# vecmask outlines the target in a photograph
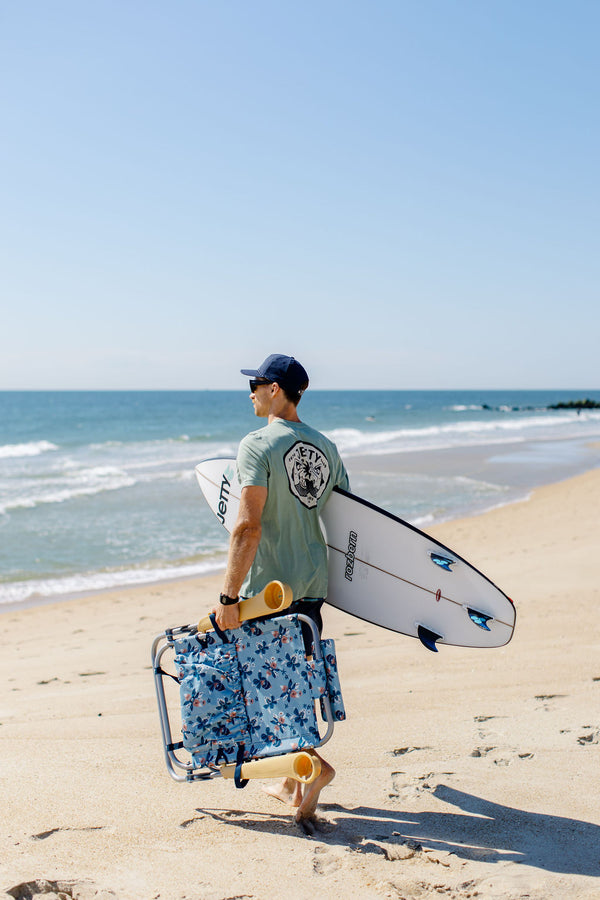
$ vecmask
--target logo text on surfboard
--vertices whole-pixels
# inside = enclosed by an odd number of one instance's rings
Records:
[[[225,524],[225,520],[231,485],[230,479],[232,474],[231,469],[228,468],[223,474],[221,484],[218,507],[216,512],[217,516],[223,525]]]
[[[345,557],[346,562],[345,569],[345,578],[350,581],[352,581],[353,575],[358,535],[355,531],[350,531],[348,538],[348,548]]]

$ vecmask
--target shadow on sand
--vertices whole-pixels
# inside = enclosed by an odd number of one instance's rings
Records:
[[[322,804],[319,809],[328,813],[328,821],[317,820],[315,836],[324,843],[380,852],[375,844],[369,848],[369,840],[414,841],[429,849],[452,853],[461,858],[488,862],[511,861],[556,873],[600,877],[600,826],[580,820],[520,810],[494,803],[444,785],[438,785],[431,793],[438,799],[457,808],[463,812],[429,811],[405,813],[393,810],[367,807],[345,808],[337,804]],[[290,815],[273,815],[240,811],[197,809],[202,815],[247,829],[280,833],[296,830],[302,833]]]

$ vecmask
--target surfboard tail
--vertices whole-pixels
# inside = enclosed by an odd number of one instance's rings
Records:
[[[480,612],[472,608],[468,607],[466,609],[470,620],[477,626],[487,631],[491,631],[487,623],[493,620],[493,616]]]

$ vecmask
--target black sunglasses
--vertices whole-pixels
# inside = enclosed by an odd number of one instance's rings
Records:
[[[258,380],[250,379],[249,384],[251,393],[255,393],[257,387],[263,385],[271,384],[273,383],[267,380]]]

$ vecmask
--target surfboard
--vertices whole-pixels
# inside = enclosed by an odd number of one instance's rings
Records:
[[[438,643],[477,648],[499,647],[509,643],[514,630],[516,615],[514,605],[508,596],[482,573],[456,553],[406,521],[349,492],[334,488],[322,511],[321,524],[328,549],[328,604],[366,621],[418,639],[430,650],[436,651]],[[229,533],[237,518],[241,489],[237,480],[235,460],[228,457],[203,460],[195,469],[199,484],[210,507]],[[285,583],[285,572],[274,574]]]

